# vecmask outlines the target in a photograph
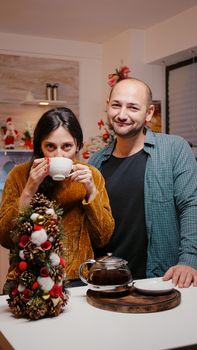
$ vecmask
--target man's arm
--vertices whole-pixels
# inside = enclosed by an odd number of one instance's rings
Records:
[[[164,280],[172,279],[173,284],[182,287],[187,287],[192,284],[197,287],[197,163],[189,145],[186,141],[180,139],[174,150],[173,178],[174,182],[174,195],[176,206],[178,210],[180,225],[180,251],[178,264],[168,269],[164,275]]]

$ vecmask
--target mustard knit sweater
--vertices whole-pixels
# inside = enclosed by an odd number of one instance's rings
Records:
[[[97,190],[97,194],[94,200],[88,203],[85,201],[86,193],[85,187],[81,184],[77,182],[73,182],[68,178],[63,181],[54,198],[57,202],[64,210],[63,217],[64,234],[63,241],[65,247],[66,271],[68,279],[75,279],[79,278],[78,272],[80,264],[87,259],[94,257],[93,251],[93,247],[98,248],[107,244],[113,232],[114,227],[114,223],[103,177],[99,171],[92,166],[88,165],[92,171],[93,177]],[[18,165],[13,168],[8,175],[3,191],[0,212],[0,243],[5,247],[11,250],[13,245],[9,235],[14,226],[14,220],[19,213],[18,201],[28,179],[31,162]],[[13,265],[9,270],[8,277],[13,275]]]

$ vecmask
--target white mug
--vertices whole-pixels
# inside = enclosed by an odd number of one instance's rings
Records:
[[[49,158],[49,175],[51,176],[53,180],[60,181],[64,180],[70,173],[72,169],[73,162],[71,159],[63,157],[53,157]]]

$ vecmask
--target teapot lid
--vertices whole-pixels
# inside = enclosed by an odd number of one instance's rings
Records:
[[[112,257],[112,253],[107,253],[107,255],[99,258],[95,261],[104,265],[119,266],[126,265],[128,262],[125,260],[124,259],[113,256]]]

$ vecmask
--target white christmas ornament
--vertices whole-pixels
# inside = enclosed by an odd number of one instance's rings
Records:
[[[24,251],[25,250],[20,250],[19,255],[19,257],[23,260],[25,260]]]
[[[53,215],[55,214],[54,209],[52,208],[50,208],[46,210],[46,214]]]
[[[42,290],[49,291],[53,288],[54,284],[54,281],[50,278],[52,277],[43,277],[39,276],[37,279],[37,281],[39,284]]]
[[[17,289],[18,289],[19,292],[21,292],[25,290],[25,286],[21,284],[19,284]]]
[[[51,262],[52,266],[58,266],[60,263],[60,257],[55,253],[51,253],[49,257],[49,258]]]
[[[36,218],[40,215],[37,213],[33,213],[30,217],[30,219],[34,222],[38,219]]]
[[[47,236],[48,237],[46,232],[45,229],[40,229],[42,230],[33,231],[31,235],[32,242],[38,246],[39,246],[47,240]]]

